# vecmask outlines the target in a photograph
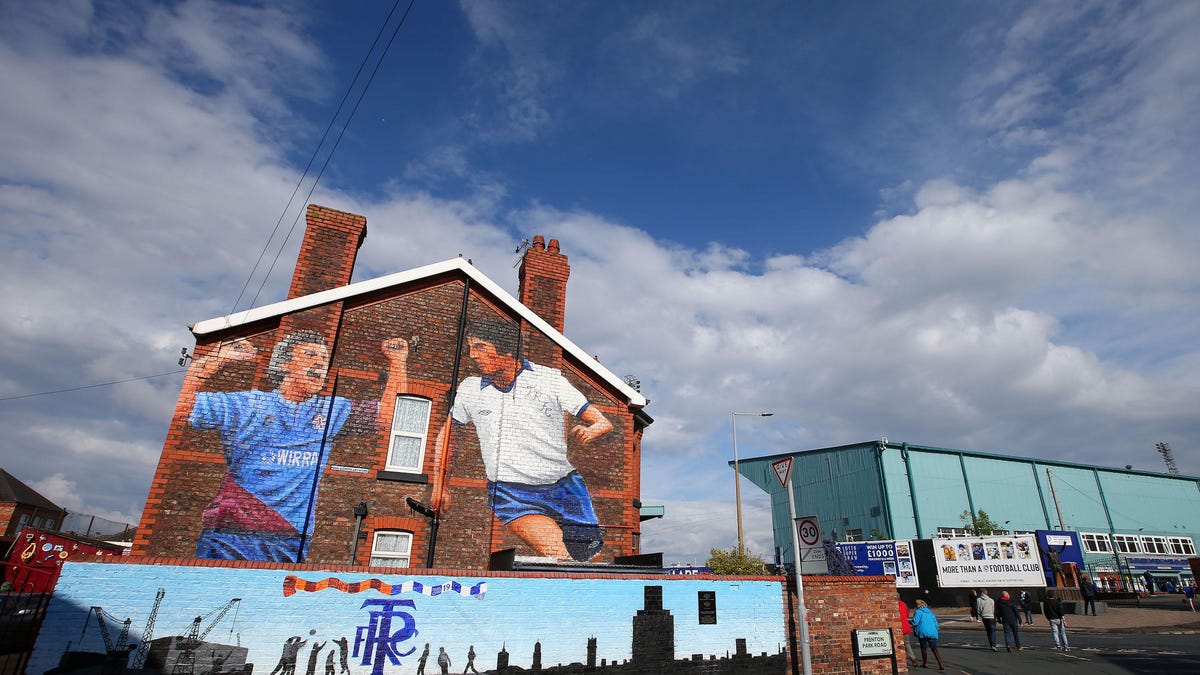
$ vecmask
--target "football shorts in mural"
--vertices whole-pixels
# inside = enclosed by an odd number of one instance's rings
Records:
[[[584,561],[593,557],[603,546],[603,534],[594,511],[590,494],[583,479],[576,470],[565,477],[550,485],[530,485],[517,483],[489,482],[489,505],[502,523],[507,524],[521,517],[531,515],[543,515],[555,520],[563,531],[563,542],[574,560]]]

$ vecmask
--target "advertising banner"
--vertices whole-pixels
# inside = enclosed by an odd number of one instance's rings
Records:
[[[913,559],[911,542],[907,540],[894,541],[844,542],[837,544],[845,560],[854,567],[857,574],[861,576],[882,576],[887,575],[895,577],[897,587],[910,587],[915,588],[919,586],[917,574]]]
[[[939,585],[943,587],[978,587],[1008,585],[1013,586],[1046,587],[1046,582],[1037,551],[1037,545],[1034,535],[1016,535],[939,539],[933,539],[933,545],[938,573]]]

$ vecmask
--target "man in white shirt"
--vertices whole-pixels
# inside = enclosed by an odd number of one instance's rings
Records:
[[[482,321],[471,324],[466,339],[469,355],[482,375],[465,378],[458,387],[450,415],[455,425],[474,424],[488,481],[489,506],[503,523],[542,556],[583,561],[591,559],[603,546],[603,537],[585,482],[567,458],[566,414],[583,422],[570,427],[570,437],[585,446],[613,429],[612,425],[557,369],[541,366],[519,358],[519,327],[510,321]]]

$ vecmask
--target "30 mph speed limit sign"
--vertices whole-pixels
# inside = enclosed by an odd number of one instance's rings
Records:
[[[796,525],[800,543],[803,548],[820,544],[820,529],[818,519],[814,516],[806,517],[798,518]]]
[[[808,574],[822,574],[827,573],[827,565],[824,547],[822,543],[819,522],[816,516],[796,518],[795,524],[798,538],[801,572]]]

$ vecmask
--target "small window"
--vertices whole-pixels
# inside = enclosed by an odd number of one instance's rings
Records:
[[[377,531],[375,535],[369,564],[372,566],[392,568],[409,568],[412,540],[412,534],[407,532],[393,531]]]
[[[1152,554],[1168,554],[1170,551],[1166,537],[1158,536],[1143,536],[1142,541],[1144,552]]]
[[[386,470],[418,473],[422,473],[427,433],[431,409],[431,400],[408,396],[398,396],[392,423],[390,446],[386,466]]]
[[[855,528],[845,530],[845,536],[844,541],[849,542],[855,542],[863,540],[862,528]]]
[[[1139,543],[1139,539],[1136,535],[1114,534],[1112,536],[1114,545],[1119,553],[1138,553],[1143,552]]]
[[[1188,537],[1170,537],[1169,541],[1172,553],[1179,555],[1193,556],[1197,555],[1193,540]]]
[[[1082,544],[1085,552],[1092,553],[1108,553],[1112,552],[1112,547],[1108,535],[1103,533],[1081,533]]]
[[[969,537],[974,536],[973,532],[965,528],[947,527],[937,527],[937,537],[942,538]]]
[[[20,515],[18,519],[18,523],[15,532],[20,533],[23,528],[28,525],[31,517],[30,514],[25,513]]]

